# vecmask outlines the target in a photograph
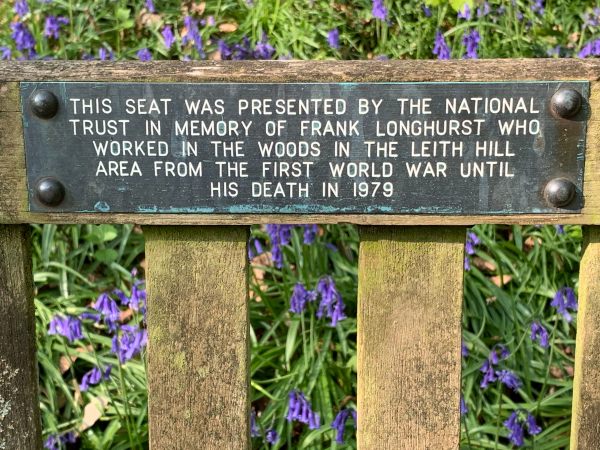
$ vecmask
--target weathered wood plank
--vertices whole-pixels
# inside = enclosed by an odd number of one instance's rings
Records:
[[[29,230],[27,226],[14,226],[0,225],[0,449],[41,449],[41,427],[38,394],[38,375],[35,345],[35,324],[32,279],[31,257],[29,249]]]
[[[72,61],[0,62],[0,223],[101,223],[180,224],[214,225],[219,224],[286,223],[353,223],[365,225],[468,225],[476,223],[569,224],[600,224],[600,82],[600,62],[592,60],[524,60],[444,61],[291,61],[213,62],[186,63],[173,61],[155,62],[78,62]],[[591,111],[588,128],[584,190],[584,208],[580,214],[551,214],[451,216],[431,215],[322,215],[140,214],[75,214],[29,213],[28,206],[20,111],[17,80],[40,81],[64,80],[198,82],[226,82],[373,81],[469,81],[558,80],[591,80]]]
[[[26,62],[0,61],[0,81],[119,81],[208,82],[276,82],[351,81],[355,82],[404,81],[424,82],[429,81],[494,81],[517,80],[600,80],[600,64],[597,60],[559,59],[508,59],[500,60],[489,59],[485,60],[451,60],[445,61],[423,60],[369,61],[212,61],[197,62],[165,61],[142,62],[138,61],[107,62],[99,61],[44,61]]]
[[[458,449],[460,428],[459,409],[461,358],[460,350],[461,332],[461,316],[465,228],[459,227],[362,227],[359,259],[358,354],[358,446],[362,449],[437,449]]]
[[[242,227],[144,227],[146,237],[149,348],[148,367],[150,444],[152,449],[247,449],[249,444],[249,406],[248,395],[249,381],[248,324],[246,270],[247,258],[246,251],[247,229]]]
[[[584,232],[584,242],[583,255],[580,266],[580,278],[578,306],[577,329],[572,413],[571,449],[595,449],[600,448],[600,227],[585,227]]]

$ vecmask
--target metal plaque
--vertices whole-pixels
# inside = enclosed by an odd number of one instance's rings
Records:
[[[195,213],[449,214],[509,214],[577,212],[582,206],[586,123],[589,114],[587,82],[437,83],[318,83],[232,84],[50,82],[44,83],[22,82],[21,92],[30,211],[66,212]]]

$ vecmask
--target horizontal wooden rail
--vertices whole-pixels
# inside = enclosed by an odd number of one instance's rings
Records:
[[[565,224],[600,224],[600,179],[600,82],[600,62],[584,60],[552,60],[415,61],[292,61],[208,62],[188,63],[172,61],[158,62],[0,62],[0,223],[114,223],[223,225],[228,224],[278,223],[341,223],[400,225],[468,225],[478,223]],[[411,214],[394,215],[328,214],[265,214],[175,214],[33,213],[28,211],[28,202],[21,111],[19,96],[19,81],[112,81],[145,82],[299,82],[303,81],[324,82],[420,82],[531,81],[586,80],[590,82],[590,118],[588,124],[584,185],[584,206],[579,214],[457,215]]]

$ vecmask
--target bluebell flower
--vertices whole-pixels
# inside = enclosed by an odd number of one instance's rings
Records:
[[[84,312],[80,314],[80,318],[83,320],[92,320],[95,322],[99,322],[101,319],[101,314],[99,313]]]
[[[540,426],[536,423],[535,417],[531,414],[529,413],[527,416],[526,421],[526,425],[528,432],[529,435],[535,435],[540,434],[542,430]]]
[[[261,40],[256,44],[253,54],[254,58],[257,59],[267,60],[272,58],[275,52],[273,45],[272,47],[268,41],[267,34],[263,32]]]
[[[600,25],[600,8],[597,7],[593,9],[593,12],[589,12],[584,15],[584,25],[587,26],[592,27],[596,27]]]
[[[146,48],[141,48],[136,54],[136,55],[140,61],[148,61],[152,60],[152,55],[150,51]]]
[[[596,39],[586,43],[578,53],[578,58],[586,58],[590,56],[600,56],[600,39]]]
[[[339,445],[344,443],[344,434],[346,423],[350,416],[353,415],[354,425],[356,429],[356,418],[355,411],[345,408],[339,411],[331,424],[331,427],[336,430],[336,441]],[[354,412],[354,414],[351,413]]]
[[[494,369],[493,365],[490,361],[486,359],[479,370],[484,373],[484,375],[480,384],[480,389],[486,389],[490,383],[497,381],[496,373]]]
[[[59,39],[60,28],[64,25],[69,24],[69,19],[65,17],[48,16],[45,21],[44,31],[43,33],[45,37],[51,37],[55,39]]]
[[[510,431],[508,437],[511,443],[516,446],[522,446],[524,443],[524,432],[523,428],[518,419],[518,412],[514,411],[507,420],[503,422],[504,426]]]
[[[307,302],[311,302],[316,300],[317,295],[314,291],[310,291],[305,288],[303,284],[298,282],[294,287],[293,293],[290,302],[290,311],[299,314],[303,312],[306,306]]]
[[[562,287],[555,294],[553,299],[550,304],[551,306],[556,308],[557,312],[561,314],[568,322],[572,322],[572,317],[568,310],[575,311],[578,309],[577,300],[573,289],[569,287]]]
[[[468,408],[464,399],[462,395],[461,394],[460,401],[459,409],[460,411],[460,415],[463,416],[467,414],[468,414]]]
[[[101,61],[108,60],[113,60],[114,58],[114,54],[112,51],[108,51],[105,47],[101,47],[98,52],[98,57]]]
[[[303,225],[304,229],[303,242],[308,245],[312,244],[314,241],[318,232],[318,226],[315,224],[306,224],[308,225]]]
[[[466,49],[466,54],[465,52],[464,58],[469,59],[477,59],[478,57],[477,53],[478,47],[480,40],[480,36],[477,30],[474,29],[467,32],[463,35],[462,42]]]
[[[52,319],[49,325],[48,335],[60,335],[66,337],[70,343],[78,339],[82,339],[83,335],[80,320],[71,316],[64,316],[57,314]]]
[[[145,3],[146,9],[151,13],[155,13],[155,7],[152,0],[146,0]]]
[[[372,14],[374,18],[384,21],[386,20],[388,12],[387,8],[385,8],[383,1],[384,0],[372,0]]]
[[[28,50],[33,50],[35,46],[35,39],[28,29],[24,23],[19,22],[15,22],[10,25],[12,30],[11,37],[14,40],[17,50],[21,51]]]
[[[256,414],[253,408],[250,415],[250,433],[251,437],[259,437],[260,435],[260,430],[257,424],[256,419]]]
[[[105,293],[100,294],[96,301],[93,305],[93,308],[99,312],[106,318],[112,321],[117,321],[120,315],[120,311],[115,301],[110,297],[108,293],[104,292]]]
[[[467,347],[463,341],[461,341],[461,355],[463,358],[467,358],[469,355],[469,351]]]
[[[470,8],[468,4],[465,3],[463,7],[457,12],[457,16],[459,19],[470,20],[471,18],[472,13]]]
[[[427,17],[431,17],[432,15],[431,9],[426,5],[424,4],[421,5],[424,15]]]
[[[308,425],[310,430],[320,428],[320,418],[318,414],[313,411],[310,404],[302,392],[295,389],[289,393],[288,413],[286,418],[288,422],[297,421]]]
[[[124,325],[120,327],[121,332],[114,335],[112,339],[112,345],[111,352],[118,356],[120,362],[125,363],[141,352],[147,343],[147,330],[141,330],[136,326]]]
[[[549,336],[548,332],[540,322],[536,320],[531,323],[530,328],[531,332],[530,337],[532,341],[537,341],[541,347],[546,348],[549,346]]]
[[[335,28],[329,31],[327,36],[328,44],[332,49],[338,49],[339,47],[339,29]]]
[[[57,435],[52,434],[47,437],[47,438],[44,442],[44,448],[48,450],[60,450],[61,445],[59,439]]]
[[[90,386],[97,385],[100,381],[102,377],[102,371],[98,367],[94,367],[94,368],[84,374],[80,383],[80,390],[84,392],[88,390]]]
[[[141,279],[134,279],[132,284],[131,295],[129,299],[129,305],[133,310],[137,312],[139,311],[145,314],[146,308],[147,296],[145,286],[145,281]]]
[[[477,235],[473,232],[469,232],[468,234],[467,232],[467,237],[465,245],[465,251],[468,255],[472,255],[475,254],[475,247],[480,244],[480,240]]]
[[[161,33],[162,36],[164,41],[165,47],[169,50],[175,42],[175,38],[170,25],[166,25],[163,29]]]
[[[563,225],[555,225],[555,229],[557,233],[557,234],[561,235],[565,233]]]
[[[338,322],[346,318],[344,312],[345,306],[339,293],[336,288],[334,280],[329,276],[325,276],[320,279],[317,285],[316,291],[320,295],[321,299],[318,310],[316,314],[318,318],[322,318],[324,314],[326,317],[331,319],[330,326],[336,326]]]
[[[0,60],[10,60],[12,57],[12,52],[10,48],[5,46],[0,46]]]
[[[272,259],[276,268],[283,268],[283,253],[282,246],[286,245],[290,242],[292,229],[292,225],[286,225],[268,224],[266,227],[267,234],[269,235],[271,246]]]
[[[222,39],[218,41],[217,46],[220,56],[222,60],[230,60],[233,54],[232,48],[228,46],[228,44]]]
[[[531,10],[535,13],[539,15],[543,15],[545,10],[544,8],[544,4],[543,0],[536,0],[533,2],[535,3],[531,5]]]
[[[466,271],[470,271],[471,267],[470,259],[467,255],[464,259],[464,270]]]
[[[184,25],[187,31],[187,33],[183,36],[181,42],[183,46],[190,42],[194,45],[201,59],[206,57],[203,48],[203,42],[200,33],[198,29],[198,22],[190,16],[186,16],[184,19]]]
[[[442,33],[438,30],[436,34],[434,45],[432,53],[437,56],[437,59],[441,60],[445,60],[450,59],[450,50],[448,46]]]
[[[265,439],[267,443],[271,444],[275,444],[279,441],[280,437],[276,430],[272,429],[267,430],[265,434]]]
[[[517,391],[522,385],[522,384],[518,376],[513,372],[509,370],[501,370],[496,372],[496,376],[499,381],[512,390]]]
[[[491,12],[491,8],[489,3],[487,0],[483,2],[482,6],[477,8],[477,15],[479,18],[484,17],[487,15]]]
[[[14,9],[15,13],[21,18],[23,18],[29,11],[29,7],[27,1],[28,0],[18,0],[15,2]]]

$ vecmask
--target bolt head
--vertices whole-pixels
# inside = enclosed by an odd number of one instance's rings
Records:
[[[55,178],[47,177],[39,180],[36,185],[35,190],[35,195],[39,202],[47,206],[57,206],[64,200],[65,194],[65,189],[62,183]]]
[[[565,178],[556,178],[547,183],[544,190],[544,195],[548,203],[555,207],[563,207],[571,203],[575,196],[576,192],[576,186],[569,180]]]
[[[57,97],[51,92],[47,90],[38,90],[33,93],[30,98],[30,106],[33,113],[38,117],[45,119],[51,118],[55,116],[59,108],[59,102]]]
[[[553,96],[551,102],[551,107],[554,113],[560,117],[565,119],[573,117],[580,111],[583,101],[581,94],[574,89],[568,88],[558,90]]]

